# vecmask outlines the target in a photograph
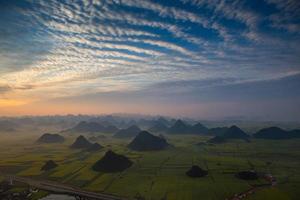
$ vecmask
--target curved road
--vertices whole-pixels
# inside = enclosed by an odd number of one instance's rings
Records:
[[[79,188],[51,181],[40,180],[36,180],[31,178],[20,177],[13,175],[5,175],[6,179],[7,179],[13,182],[18,182],[27,184],[33,187],[51,192],[56,193],[63,194],[67,194],[75,196],[77,196],[90,199],[101,200],[128,200],[125,198],[116,196],[102,193],[91,192],[83,190]]]
[[[277,185],[277,182],[275,177],[274,177],[270,174],[266,174],[262,177],[268,182],[267,184],[253,185],[252,184],[251,188],[241,193],[235,195],[229,198],[229,200],[240,200],[246,198],[250,195],[255,193],[258,189],[261,189],[267,187],[271,187]]]

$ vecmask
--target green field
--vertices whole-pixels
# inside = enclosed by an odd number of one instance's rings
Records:
[[[235,178],[234,173],[241,170],[255,169],[259,172],[270,173],[274,175],[279,183],[275,186],[263,189],[248,197],[249,200],[277,199],[279,200],[298,199],[300,195],[300,140],[285,140],[281,141],[263,140],[253,140],[249,143],[238,140],[218,145],[195,145],[202,141],[206,141],[208,137],[202,136],[167,136],[168,141],[174,146],[166,150],[153,152],[136,152],[126,149],[129,140],[118,140],[108,137],[98,142],[106,147],[101,151],[94,153],[70,149],[69,146],[77,136],[67,136],[67,141],[63,144],[49,144],[45,145],[33,144],[38,135],[22,137],[7,136],[0,139],[0,170],[7,173],[53,180],[82,187],[87,190],[104,192],[123,196],[133,199],[140,196],[150,200],[159,200],[164,199],[177,200],[206,199],[225,199],[250,188],[250,184],[264,183],[264,180],[250,181],[245,181]],[[108,149],[126,155],[134,161],[134,166],[121,173],[101,173],[95,172],[90,168]],[[189,178],[184,174],[194,163],[209,171],[209,176],[202,178]],[[40,171],[41,166],[49,159],[56,161],[60,166],[47,173]]]

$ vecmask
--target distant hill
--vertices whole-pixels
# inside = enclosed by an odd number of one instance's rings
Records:
[[[128,168],[134,163],[125,156],[117,154],[110,150],[108,151],[107,151],[103,157],[92,166],[92,169],[96,171],[109,172],[116,172],[123,171]]]
[[[137,125],[137,124],[136,120],[132,120],[128,121],[126,124],[125,122],[125,127],[128,127]]]
[[[177,120],[174,124],[174,125],[170,127],[167,131],[167,133],[172,134],[207,134],[209,130],[208,128],[204,126],[200,123],[198,123],[192,126],[183,122],[182,120]]]
[[[223,137],[226,139],[248,139],[250,136],[243,131],[243,130],[238,127],[234,125],[232,126],[226,130],[222,136]]]
[[[158,133],[162,132],[166,132],[168,130],[168,126],[164,123],[160,121],[156,121],[154,125],[148,129],[150,132]]]
[[[157,122],[161,123],[167,126],[171,125],[170,124],[170,122],[166,119],[163,117],[159,117],[157,120]]]
[[[102,149],[103,147],[103,146],[97,143],[92,144],[89,148],[88,146],[87,151],[92,152],[98,151]]]
[[[268,127],[270,128],[265,128],[260,130],[252,136],[256,138],[267,139],[282,139],[299,138],[300,136],[300,130],[295,130],[287,131],[277,127]]]
[[[300,138],[300,129],[296,129],[289,131],[289,134],[291,138]]]
[[[138,126],[134,125],[133,125],[128,128],[119,130],[119,131],[115,133],[114,137],[121,138],[128,138],[135,137],[140,131],[141,133],[141,129]]]
[[[184,134],[188,133],[190,127],[181,120],[178,120],[169,128],[168,133],[171,134]]]
[[[209,130],[209,129],[200,123],[198,123],[196,124],[191,127],[190,128],[190,132],[194,134],[207,134]]]
[[[71,132],[84,133],[88,132],[89,133],[99,132],[104,133],[114,133],[118,131],[119,129],[116,127],[112,125],[108,125],[106,126],[96,122],[89,122],[83,121],[79,123],[74,127],[63,132]]]
[[[160,150],[164,149],[169,146],[169,145],[164,138],[157,136],[153,135],[146,131],[141,131],[130,143],[128,146],[130,149],[137,151],[147,151],[156,150]]]
[[[48,171],[57,167],[58,166],[53,160],[49,160],[42,166],[41,170],[44,171]]]
[[[204,170],[198,166],[197,165],[193,165],[186,173],[187,176],[195,178],[199,177],[203,177],[208,175],[208,171]]]
[[[63,143],[65,140],[66,139],[62,136],[58,134],[54,134],[46,133],[42,135],[37,141],[37,143]]]
[[[76,149],[86,149],[91,147],[92,145],[93,144],[89,142],[84,136],[80,135],[71,146],[71,148]]]
[[[250,136],[243,131],[243,130],[236,126],[232,126],[229,128],[217,128],[217,131],[221,131],[216,136],[212,138],[207,141],[208,143],[217,144],[223,143],[227,141],[227,139],[242,139],[248,141],[249,141]]]
[[[71,129],[72,131],[77,132],[98,132],[104,129],[104,128],[105,127],[100,124],[95,122],[91,122],[81,121],[83,122],[79,122],[76,126]]]

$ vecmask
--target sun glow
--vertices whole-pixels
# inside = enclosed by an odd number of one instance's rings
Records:
[[[23,100],[7,99],[0,99],[0,107],[11,107],[23,105],[27,104],[28,102]]]

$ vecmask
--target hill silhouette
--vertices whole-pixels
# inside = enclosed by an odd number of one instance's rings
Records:
[[[207,141],[208,143],[217,144],[223,143],[227,141],[227,139],[242,139],[246,141],[249,141],[250,136],[247,134],[242,130],[238,127],[236,126],[232,126],[229,128],[221,128],[223,129],[222,132],[223,132],[221,135],[221,131],[219,134],[212,138]],[[218,128],[217,130],[219,131],[222,130]]]
[[[234,125],[232,126],[226,130],[222,136],[223,137],[226,139],[248,139],[250,136],[243,131],[243,130],[238,127]]]
[[[300,138],[300,129],[295,129],[290,131],[289,132],[290,138]]]
[[[125,156],[117,154],[110,150],[106,152],[105,155],[92,166],[92,169],[96,171],[109,172],[116,172],[123,171],[128,168],[134,163]]]
[[[79,149],[90,148],[92,146],[92,142],[91,144],[84,136],[80,135],[80,136],[76,138],[75,142],[71,145],[71,148],[75,149]]]
[[[167,133],[172,134],[207,134],[209,130],[208,128],[204,126],[200,123],[198,123],[192,126],[186,123],[179,119],[167,130]]]
[[[160,121],[156,121],[154,125],[148,129],[150,132],[154,132],[157,133],[162,132],[166,132],[168,130],[168,126],[164,123]]]
[[[153,135],[146,131],[142,131],[129,143],[128,147],[133,150],[138,151],[147,151],[156,150],[160,150],[164,149],[169,145],[164,138],[157,136]]]
[[[282,129],[278,127],[268,127],[270,128],[265,128],[260,130],[252,136],[256,137],[254,138],[269,139],[285,139],[296,138],[300,137],[300,130],[295,130],[287,131]]]
[[[134,125],[133,125],[128,128],[119,130],[119,131],[115,133],[114,137],[121,138],[126,138],[135,137],[141,130],[138,126]]]
[[[90,147],[88,147],[87,151],[92,152],[98,151],[102,149],[103,147],[103,146],[97,143],[92,144]]]
[[[54,134],[46,133],[44,134],[35,142],[40,143],[61,143],[65,141],[65,138],[62,136],[58,134]]]
[[[165,126],[169,126],[170,124],[170,122],[166,119],[163,117],[159,117],[157,120],[157,122],[164,124]]]
[[[41,170],[44,171],[48,171],[57,167],[58,166],[53,160],[49,160],[42,166]]]
[[[211,128],[208,130],[208,134],[215,135],[223,135],[228,129],[228,127],[214,127],[216,128]]]
[[[208,171],[204,170],[198,166],[197,165],[193,165],[186,173],[187,176],[192,177],[203,177],[207,175],[208,175]]]
[[[92,133],[96,132],[107,133],[114,133],[118,131],[119,129],[116,127],[112,125],[103,125],[99,123],[95,122],[89,122],[83,121],[79,123],[74,127],[70,129],[66,130],[66,132],[70,132],[85,133],[85,132]]]
[[[189,130],[190,127],[181,120],[178,120],[169,128],[168,133],[173,134],[186,134]]]
[[[193,134],[207,134],[209,130],[209,129],[200,123],[198,123],[196,124],[191,127],[190,128],[190,132]]]

